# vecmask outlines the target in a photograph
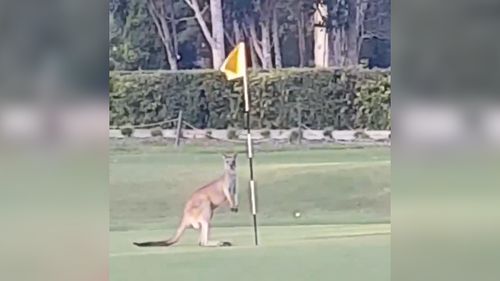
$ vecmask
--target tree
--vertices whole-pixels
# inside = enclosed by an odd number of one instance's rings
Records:
[[[365,31],[365,25],[366,17],[365,13],[369,5],[381,0],[334,0],[330,2],[331,8],[329,5],[329,24],[331,25],[331,29],[330,33],[332,45],[331,60],[332,65],[339,66],[343,66],[358,65],[360,52],[366,34]]]
[[[348,23],[346,28],[347,32],[347,59],[345,65],[357,65],[359,62],[359,54],[363,40],[363,30],[365,14],[366,7],[369,0],[348,0],[349,9],[348,16]]]
[[[269,69],[273,67],[272,59],[271,42],[271,35],[270,37],[271,29],[271,24],[273,4],[273,0],[253,0],[254,7],[255,11],[255,15],[258,15],[257,19],[259,23],[261,36],[262,56],[262,65],[263,69]]]
[[[282,68],[283,66],[282,62],[281,47],[280,41],[279,24],[279,19],[277,9],[278,11],[278,7],[275,3],[272,10],[273,11],[272,16],[272,32],[273,44],[275,63],[275,67],[278,68]]]
[[[260,64],[263,69],[269,69],[273,67],[273,51],[279,50],[279,35],[271,35],[274,15],[274,10],[276,7],[276,0],[253,0],[249,1],[245,0],[232,0],[235,18],[242,19],[240,23],[243,28],[243,32],[249,44],[253,68]],[[273,24],[275,24],[275,33],[279,32],[277,24],[277,17]],[[279,53],[278,59],[279,61],[281,55]]]
[[[209,0],[210,11],[211,17],[211,25],[212,29],[211,32],[206,21],[203,16],[206,6],[201,10],[197,0],[184,0],[185,3],[191,8],[194,13],[194,16],[200,27],[205,38],[209,45],[211,49],[212,55],[212,65],[214,69],[218,69],[222,64],[225,58],[224,36],[223,13],[222,8],[222,4],[221,0]]]
[[[391,4],[390,0],[369,0],[366,9],[364,12],[364,22],[362,26],[361,35],[359,55],[361,60],[362,59],[368,60],[368,66],[385,68],[390,66],[390,62],[391,56],[390,52],[391,24]]]
[[[328,67],[328,52],[329,54],[328,39],[327,25],[328,19],[328,12],[326,4],[323,0],[317,0],[315,5],[314,20],[314,57],[315,67]]]
[[[109,57],[111,69],[125,70],[146,69],[165,69],[218,68],[225,59],[225,48],[233,48],[236,43],[244,41],[249,49],[249,56],[253,68],[261,68],[302,67],[312,65],[320,67],[357,65],[361,61],[368,61],[368,66],[390,67],[390,0],[110,0]]]
[[[162,44],[156,33],[154,26],[147,10],[146,1],[142,0],[110,0],[109,17],[109,60],[110,69],[120,70],[155,69],[166,67],[166,60],[164,51],[162,51]]]
[[[309,26],[311,17],[313,10],[313,2],[308,0],[288,0],[286,5],[288,12],[290,16],[293,20],[293,25],[297,35],[299,66],[303,67],[307,65],[309,60],[309,56],[307,54],[307,38],[308,30],[313,26]]]
[[[177,44],[175,30],[175,17],[173,13],[172,6],[173,5],[172,0],[147,0],[147,4],[148,10],[152,18],[157,30],[158,34],[162,41],[166,52],[168,62],[171,70],[177,70],[177,56],[178,58]],[[166,21],[170,18],[170,23]]]

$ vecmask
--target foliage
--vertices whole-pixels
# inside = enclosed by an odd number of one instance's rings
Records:
[[[145,1],[139,0],[121,1],[115,0],[110,9],[109,22],[110,20],[109,37],[109,47],[110,69],[124,70],[147,69],[155,69],[165,67],[165,56],[161,42],[154,28],[154,25],[145,5]]]
[[[299,30],[305,30],[304,65],[310,65],[313,59],[314,29],[311,19],[313,14],[316,1],[302,0],[263,0],[259,1],[241,0],[225,0],[223,7],[226,51],[233,47],[236,37],[232,19],[236,20],[240,36],[244,37],[249,45],[249,18],[255,21],[257,37],[262,34],[261,26],[268,17],[264,16],[275,10],[278,23],[278,37],[282,47],[280,51],[283,67],[300,66]],[[168,67],[164,48],[159,34],[146,6],[147,0],[109,0],[109,60],[110,70],[164,69]],[[175,19],[175,30],[170,30],[174,33],[178,47],[178,67],[184,69],[203,68],[210,64],[211,51],[194,16],[192,9],[187,5],[185,0],[157,0],[167,6],[175,17],[166,19],[170,23]],[[376,38],[384,41],[373,47],[361,38],[357,38],[363,46],[363,58],[369,58],[369,66],[388,67],[390,50],[390,0],[367,0],[368,7],[364,16],[364,34],[358,35],[371,39]],[[330,31],[336,28],[348,26],[353,0],[324,0],[329,8],[327,24]],[[204,18],[210,19],[209,1],[199,1],[200,7],[204,12]]]
[[[337,129],[390,129],[390,72],[349,69],[284,69],[249,73],[249,86],[252,110],[252,128],[287,129],[298,126],[299,109],[301,110],[302,124],[313,129],[320,129],[331,126]],[[206,127],[214,129],[237,128],[244,128],[244,104],[241,81],[228,82],[219,71],[203,71],[157,72],[111,72],[109,85],[110,91],[110,125],[117,126],[128,124],[148,124],[176,118],[179,110],[183,110],[183,119],[196,126],[206,122]]]

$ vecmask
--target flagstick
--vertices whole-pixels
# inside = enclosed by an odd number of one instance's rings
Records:
[[[253,158],[252,143],[250,121],[250,97],[248,93],[248,81],[247,72],[245,68],[245,72],[243,78],[243,82],[245,105],[246,118],[247,136],[247,155],[249,160],[250,176],[250,180],[251,204],[253,218],[254,234],[254,238],[255,244],[257,247],[258,243],[257,218],[256,205],[255,184],[254,180],[253,167]]]

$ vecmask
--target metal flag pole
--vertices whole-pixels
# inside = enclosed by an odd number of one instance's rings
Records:
[[[253,168],[253,159],[252,142],[250,122],[250,97],[248,93],[248,81],[246,65],[245,63],[245,70],[243,78],[244,97],[245,103],[246,124],[247,130],[247,155],[249,160],[250,178],[249,183],[250,187],[251,203],[251,208],[253,217],[254,237],[255,244],[257,247],[258,243],[257,216],[255,186]],[[245,55],[245,62],[246,60],[246,53]]]

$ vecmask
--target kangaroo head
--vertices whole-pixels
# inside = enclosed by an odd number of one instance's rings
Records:
[[[227,171],[235,171],[236,167],[236,162],[237,154],[235,153],[231,155],[223,154],[224,168]]]

